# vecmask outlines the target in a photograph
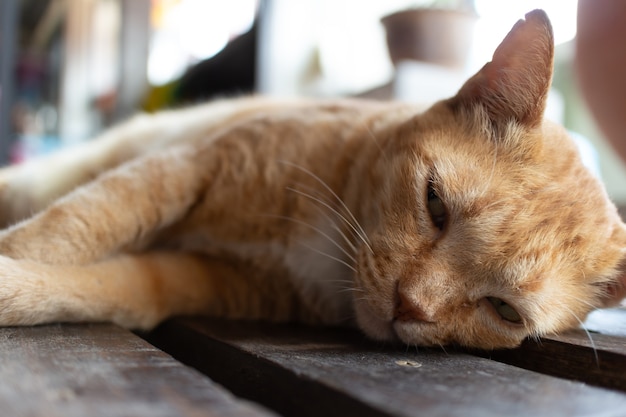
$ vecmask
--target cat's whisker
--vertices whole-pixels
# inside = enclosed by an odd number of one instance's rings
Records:
[[[286,187],[287,190],[296,193],[317,203],[321,206],[329,210],[343,222],[348,225],[348,229],[350,233],[369,247],[367,236],[361,232],[362,228],[358,224],[358,221],[356,227],[351,220],[352,218],[356,221],[347,208],[346,209],[351,219],[348,219],[335,208],[330,201],[315,188],[299,182],[295,182],[294,185],[300,188]],[[357,250],[351,239],[348,238],[342,229],[338,226],[336,222],[330,219],[328,215],[318,207],[318,211],[323,214],[326,219],[331,223],[334,229],[339,232],[356,254]],[[333,196],[343,205],[343,202],[330,190]],[[323,187],[328,191],[328,187]],[[302,190],[304,188],[306,192]]]
[[[346,223],[350,226],[347,230],[341,227],[335,220],[331,218],[329,214],[320,207],[316,207],[317,211],[327,220],[331,227],[331,228],[341,236],[343,240],[353,253],[356,254],[358,249],[353,240],[345,232],[351,232],[350,234],[355,237],[359,240],[361,240],[360,236],[354,231],[354,227],[350,223]],[[345,223],[345,219],[341,218],[343,219]]]
[[[359,290],[347,285],[345,286],[339,287],[337,291],[340,293],[344,293],[348,292],[351,293],[360,292]]]
[[[314,252],[326,257],[330,259],[338,262],[349,268],[351,270],[356,273],[357,272],[356,268],[345,261],[341,259],[322,251],[302,242],[299,242],[300,245]],[[345,254],[348,256],[350,255]]]
[[[591,334],[586,327],[583,321],[568,307],[562,303],[561,306],[562,307],[570,313],[580,324],[581,328],[585,333],[590,342],[594,355],[597,367],[598,365],[599,367],[599,357],[598,355],[596,346]]]
[[[286,189],[300,195],[313,201],[319,204],[328,209],[337,216],[350,227],[354,234],[362,239],[357,229],[353,226],[351,222],[329,204],[314,196],[299,190],[291,187],[287,187]],[[329,216],[326,216],[328,220],[332,223],[334,229],[339,233],[354,252],[356,252],[356,248],[350,240],[345,234],[337,225],[334,221],[330,220]]]
[[[301,182],[294,181],[292,184],[295,186],[299,187],[300,191],[304,190],[312,195],[313,195],[322,200],[328,204],[332,204],[332,200],[329,200],[326,195],[322,193],[319,189]]]
[[[360,288],[354,287],[353,282],[352,280],[346,279],[336,279],[334,280],[330,280],[327,282],[335,284],[340,284],[344,286],[344,287],[340,289],[344,290],[349,290],[353,292],[365,292],[364,290]]]
[[[328,282],[345,284],[348,285],[353,285],[353,280],[349,279],[332,279],[334,280],[329,280]]]
[[[369,135],[372,139],[374,143],[385,160],[385,161],[389,162],[389,158],[387,154],[384,151],[377,138],[374,134],[371,129],[367,124],[368,123],[364,122],[362,124]]]
[[[354,288],[348,287],[344,288],[342,288],[337,291],[337,293],[343,294],[344,293],[350,293],[359,292],[359,290]]]
[[[328,281],[331,282],[336,283],[353,284],[353,280],[349,279],[336,279]]]
[[[332,227],[344,240],[344,241],[352,251],[353,253],[357,253],[357,248],[350,240],[346,235],[336,223],[331,221]]]
[[[358,298],[358,301],[367,301],[365,302],[373,301],[377,301],[377,299],[373,296],[362,296]]]
[[[314,173],[307,169],[297,164],[292,163],[288,161],[277,161],[279,162],[292,167],[300,170],[313,178],[329,192],[343,208],[351,219],[354,225],[359,231],[358,235],[366,246],[367,246],[371,253],[374,253],[370,245],[368,237],[366,233],[356,218],[351,211],[347,206],[343,200],[333,191],[331,187],[318,176]]]
[[[320,205],[328,209],[347,225],[353,236],[357,237],[360,240],[369,248],[369,244],[366,236],[362,235],[360,230],[353,223],[337,210],[329,204],[319,198],[312,195],[291,187],[287,187],[288,190],[307,198]],[[331,220],[327,215],[325,215],[326,219],[330,221],[336,231],[338,231],[344,239],[350,246],[356,254],[356,248],[352,242],[341,229],[336,222]]]
[[[337,242],[330,236],[319,228],[301,220],[286,216],[265,214],[267,215],[263,215],[267,217],[285,220],[307,227],[316,232],[321,236],[325,238],[336,247],[349,259],[356,264],[356,259],[341,245]],[[356,272],[354,266],[350,265],[346,262],[326,253],[320,251],[307,245],[299,242],[304,246],[326,256],[339,261],[350,267],[352,270]]]
[[[405,343],[406,349],[406,353],[410,353],[410,349],[414,349],[416,354],[420,353],[419,352],[419,346],[416,344],[418,343],[407,343],[406,345]]]
[[[577,302],[581,302],[581,303],[586,305],[590,307],[592,310],[596,310],[602,308],[600,305],[597,305],[590,302],[586,300],[579,298],[574,298]]]
[[[325,213],[318,207],[320,213],[329,223],[332,229],[340,235],[345,243],[354,255],[358,252],[358,248],[339,225],[332,219],[330,217],[327,213]]]
[[[341,280],[337,281],[329,281],[332,283],[344,283],[345,285],[344,287],[340,288],[337,289],[337,294],[343,294],[347,293],[352,294],[364,294],[365,292],[366,291],[361,288],[357,288],[353,286],[351,281],[344,280]]]

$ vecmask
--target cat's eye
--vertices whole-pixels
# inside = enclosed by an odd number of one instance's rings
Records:
[[[497,313],[503,320],[516,324],[522,324],[522,319],[518,312],[514,308],[504,301],[498,298],[494,297],[485,297],[494,308]]]
[[[433,223],[439,230],[443,230],[445,228],[447,221],[447,215],[448,217],[446,206],[438,195],[430,182],[429,183],[427,193],[427,206],[431,219]]]

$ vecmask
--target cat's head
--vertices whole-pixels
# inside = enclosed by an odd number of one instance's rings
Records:
[[[457,344],[485,348],[512,347],[527,337],[575,328],[592,309],[610,304],[623,296],[624,264],[626,260],[626,229],[600,182],[582,165],[576,147],[564,129],[543,119],[553,65],[553,36],[546,13],[536,10],[517,23],[493,55],[493,60],[467,81],[455,97],[436,104],[429,111],[407,122],[384,145],[384,153],[372,170],[374,176],[384,179],[375,190],[376,209],[369,214],[367,227],[371,244],[359,248],[356,279],[355,306],[358,324],[369,336],[380,339],[400,338],[405,343],[419,345]]]

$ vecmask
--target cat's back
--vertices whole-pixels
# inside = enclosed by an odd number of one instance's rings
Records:
[[[4,211],[0,217],[0,224],[4,225],[22,218],[24,212],[35,213],[70,190],[90,181],[107,171],[154,152],[168,152],[169,148],[184,145],[194,147],[209,147],[219,139],[229,135],[231,141],[240,133],[246,132],[260,142],[287,143],[291,142],[308,143],[314,146],[330,143],[338,137],[354,137],[363,132],[370,137],[378,136],[377,130],[383,129],[407,119],[416,109],[403,104],[343,99],[337,100],[287,99],[259,97],[247,97],[221,100],[186,108],[162,111],[154,114],[140,114],[90,140],[44,157],[40,157],[17,166],[7,167],[0,171],[0,183],[3,193]]]
[[[149,125],[160,132],[164,144],[185,141],[200,142],[210,140],[210,137],[222,136],[232,130],[244,127],[248,129],[258,129],[258,136],[276,136],[278,132],[287,129],[302,136],[323,137],[326,132],[335,134],[343,132],[347,134],[361,130],[364,126],[374,130],[387,129],[405,121],[420,110],[416,106],[395,102],[384,102],[350,99],[296,99],[256,97],[243,98],[217,101],[186,109],[165,112],[150,117]]]

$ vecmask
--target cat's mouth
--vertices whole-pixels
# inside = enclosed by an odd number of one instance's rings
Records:
[[[431,328],[435,326],[435,323],[422,322],[418,324],[401,320],[396,317],[387,317],[383,314],[377,312],[364,300],[355,299],[355,308],[357,323],[360,329],[371,338],[375,340],[397,342],[414,345],[418,344],[423,346],[437,344],[437,342],[429,341],[419,336],[424,327]]]
[[[358,289],[357,294],[370,293],[369,297],[354,297],[353,302],[357,324],[362,331],[371,338],[375,340],[398,342],[410,345],[431,346],[443,343],[443,338],[439,337],[440,327],[429,314],[407,298],[402,296],[398,283],[390,286],[379,287],[367,284],[371,282],[378,282],[383,279],[376,279],[379,268],[375,260],[371,258],[365,250],[359,253],[358,269],[360,273],[356,274],[355,285]]]
[[[399,320],[396,318],[386,319],[379,316],[368,305],[363,305],[357,308],[357,320],[360,328],[370,337],[376,340],[395,342],[411,345],[430,346],[448,344],[449,341],[443,338],[437,337],[438,331],[436,323],[428,322],[422,322],[418,323]]]
[[[396,339],[408,345],[427,346],[441,346],[453,343],[453,341],[445,337],[436,323],[430,322],[413,322],[409,323],[403,321],[395,320],[392,322],[392,326]]]

